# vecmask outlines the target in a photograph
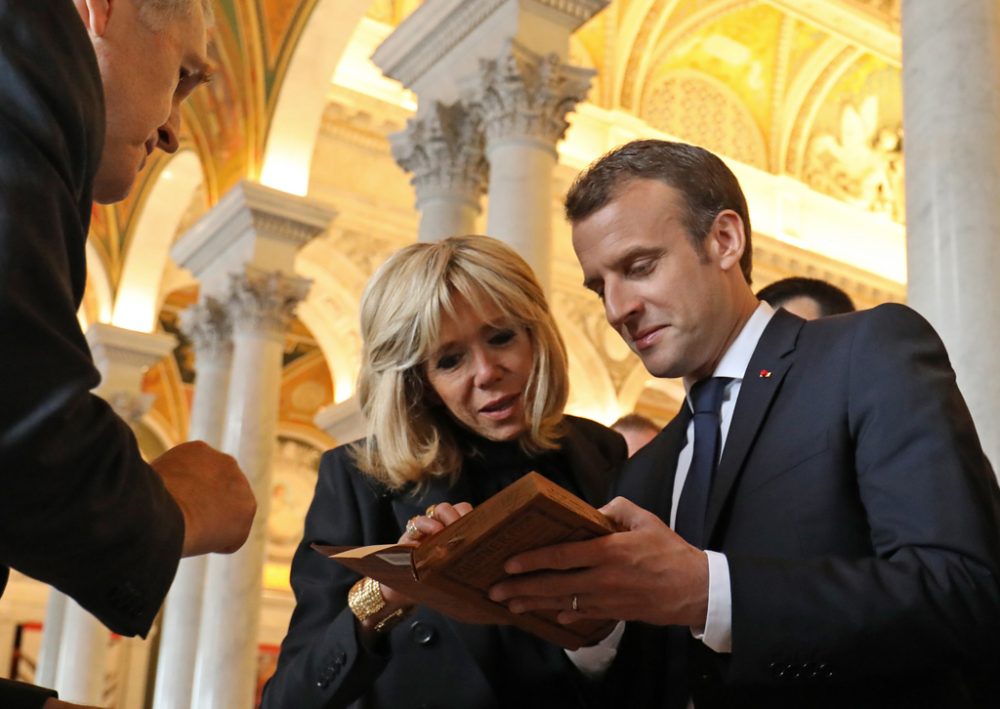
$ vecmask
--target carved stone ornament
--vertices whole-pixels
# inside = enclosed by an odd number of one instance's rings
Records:
[[[476,204],[486,188],[487,164],[484,152],[484,139],[478,117],[459,102],[449,105],[435,102],[431,111],[426,115],[408,120],[405,130],[390,136],[393,156],[401,167],[413,175],[411,182],[416,190],[418,201],[431,196],[454,195]]]
[[[139,423],[155,402],[156,395],[152,393],[137,393],[125,391],[113,391],[102,395],[118,416],[132,425]]]
[[[228,308],[235,328],[259,331],[273,337],[282,337],[288,323],[293,316],[297,305],[307,296],[311,282],[307,279],[285,275],[278,271],[265,271],[248,266],[244,274],[231,274]]]
[[[218,356],[232,350],[232,323],[224,305],[216,299],[210,296],[180,313],[180,328],[184,335],[191,341],[198,356]]]
[[[516,42],[507,41],[499,60],[481,60],[479,78],[481,85],[474,100],[475,109],[483,121],[488,146],[500,140],[515,138],[530,138],[552,147],[563,137],[568,126],[567,115],[586,97],[595,71],[563,64],[557,55],[551,54],[541,57],[519,46]]]

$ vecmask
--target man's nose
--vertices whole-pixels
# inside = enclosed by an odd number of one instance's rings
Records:
[[[625,285],[614,283],[606,283],[603,296],[606,319],[613,328],[620,331],[622,326],[627,324],[639,311],[639,301]]]
[[[165,123],[159,127],[158,134],[157,147],[166,153],[171,154],[175,153],[179,148],[180,110],[179,106],[174,106],[173,110]]]

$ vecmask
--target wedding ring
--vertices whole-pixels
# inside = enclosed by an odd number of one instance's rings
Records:
[[[571,607],[572,611],[579,611],[578,597],[575,593],[572,597]]]
[[[406,534],[411,537],[418,537],[421,533],[417,527],[415,521],[416,517],[411,517],[407,522],[405,530]]]
[[[426,509],[424,515],[429,518],[434,519],[434,514],[437,504],[430,504]]]

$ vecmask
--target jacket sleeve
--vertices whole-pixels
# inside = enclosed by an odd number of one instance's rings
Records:
[[[56,692],[31,685],[4,679],[0,679],[0,705],[7,709],[40,709],[49,698],[58,697]]]
[[[146,634],[172,581],[183,543],[183,517],[159,477],[142,459],[130,429],[106,404],[89,392],[100,381],[76,315],[85,284],[85,237],[89,219],[93,176],[100,156],[104,130],[102,89],[94,52],[72,3],[38,3],[25,0],[0,0],[0,219],[0,412],[0,562],[61,589],[120,635]]]
[[[997,661],[996,637],[1000,632],[1000,540],[997,483],[982,450],[970,414],[960,394],[944,346],[931,327],[911,309],[896,305],[879,307],[862,318],[850,349],[846,422],[852,444],[857,490],[867,520],[873,555],[852,558],[832,556],[793,560],[760,557],[730,556],[733,603],[733,649],[729,679],[748,682],[774,682],[768,663],[807,663],[840,680],[926,668],[930,671],[984,666]]]
[[[276,670],[263,692],[262,709],[334,707],[344,706],[369,690],[388,663],[389,657],[368,652],[357,638],[354,617],[346,602],[348,590],[360,576],[310,548],[311,543],[352,546],[396,541],[385,536],[392,533],[386,528],[388,501],[379,499],[379,493],[364,480],[353,464],[347,446],[326,453],[321,462],[315,494],[306,518],[304,537],[292,561],[291,582],[296,600],[287,635],[283,641]]]

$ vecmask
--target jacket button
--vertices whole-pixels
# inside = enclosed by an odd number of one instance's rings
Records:
[[[410,635],[417,644],[425,646],[431,644],[436,637],[436,629],[431,625],[422,621],[414,621],[410,627]]]

